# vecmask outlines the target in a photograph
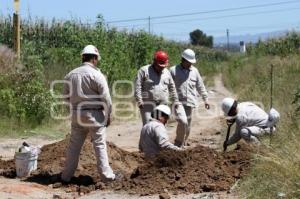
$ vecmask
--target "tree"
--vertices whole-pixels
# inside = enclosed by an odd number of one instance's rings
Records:
[[[190,32],[190,41],[192,45],[198,45],[205,46],[211,48],[213,45],[213,38],[212,36],[208,36],[202,31],[198,29],[197,29],[192,32]]]

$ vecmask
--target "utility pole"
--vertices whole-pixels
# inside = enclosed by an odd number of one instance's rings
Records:
[[[19,61],[20,58],[20,23],[19,8],[19,4],[20,4],[19,0],[14,0],[14,9],[15,11],[13,15],[13,47]]]
[[[227,51],[229,51],[229,29],[226,29],[227,39]]]
[[[148,32],[150,35],[151,31],[150,33],[151,20],[150,15],[148,18]]]

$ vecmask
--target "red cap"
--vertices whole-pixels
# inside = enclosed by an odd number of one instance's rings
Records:
[[[157,51],[156,53],[155,51],[154,58],[154,62],[161,67],[166,67],[168,64],[168,56],[166,52],[162,51]]]

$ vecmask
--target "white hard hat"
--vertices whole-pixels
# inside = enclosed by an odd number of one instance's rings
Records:
[[[189,62],[193,64],[196,63],[195,54],[195,52],[194,51],[190,49],[187,49],[183,51],[181,55],[182,57],[183,58]]]
[[[97,56],[99,61],[101,58],[101,57],[97,48],[93,45],[88,45],[86,46],[85,46],[81,53],[81,55],[88,54],[98,55]]]
[[[227,115],[228,117],[228,114],[233,105],[235,101],[233,98],[224,98],[222,102],[222,109],[226,117]]]
[[[272,107],[269,113],[269,125],[272,126],[273,126],[279,121],[280,117],[280,113],[276,110],[273,108]]]
[[[171,115],[171,111],[169,107],[170,106],[164,105],[158,105],[154,110],[154,111],[158,111],[162,112],[167,115],[170,116]]]

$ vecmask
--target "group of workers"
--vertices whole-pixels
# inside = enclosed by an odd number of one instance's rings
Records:
[[[191,123],[193,110],[198,106],[199,96],[203,99],[205,108],[210,109],[207,92],[201,76],[197,68],[192,65],[196,63],[195,51],[187,49],[182,52],[180,64],[167,69],[169,59],[167,53],[160,50],[155,52],[152,64],[141,67],[137,74],[135,82],[135,98],[140,111],[143,125],[140,135],[139,146],[140,151],[144,153],[146,158],[150,158],[156,155],[163,149],[179,150],[184,150],[191,130]],[[82,65],[75,69],[65,76],[64,97],[71,107],[72,114],[70,142],[66,154],[65,166],[61,175],[61,180],[65,182],[69,182],[74,174],[78,164],[81,149],[88,134],[90,134],[94,148],[97,162],[97,167],[103,181],[105,182],[119,179],[122,175],[119,173],[114,173],[109,164],[106,142],[106,127],[110,126],[112,109],[112,102],[107,82],[105,77],[97,66],[101,58],[98,49],[92,45],[88,45],[83,50],[81,54],[82,58]],[[222,102],[221,106],[224,113],[227,118],[228,125],[236,124],[236,131],[230,139],[224,142],[224,146],[233,144],[237,142],[242,138],[247,141],[257,143],[259,142],[259,137],[266,133],[271,133],[275,131],[275,125],[278,121],[279,117],[279,113],[274,109],[267,113],[259,107],[253,103],[247,102],[239,103],[235,100],[231,98],[225,98]],[[165,126],[171,115],[172,112],[177,121],[176,137],[173,143],[169,141],[167,130]]]

